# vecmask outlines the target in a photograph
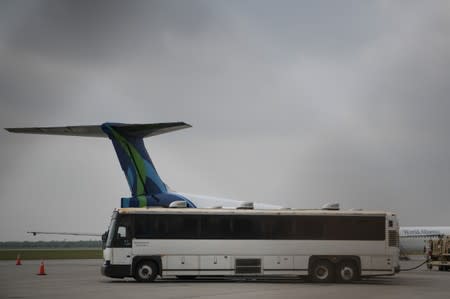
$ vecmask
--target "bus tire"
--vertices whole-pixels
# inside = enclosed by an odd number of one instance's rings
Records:
[[[311,267],[309,272],[310,280],[317,283],[318,282],[327,283],[334,282],[335,278],[335,268],[333,264],[329,261],[327,260],[319,260],[315,262],[314,262]]]
[[[156,278],[158,271],[157,265],[152,261],[141,261],[137,266],[134,273],[134,278],[139,282],[150,282],[154,280]]]
[[[337,277],[337,281],[341,283],[348,283],[354,281],[359,280],[359,273],[358,268],[353,260],[343,260],[337,265],[337,269],[336,273]]]

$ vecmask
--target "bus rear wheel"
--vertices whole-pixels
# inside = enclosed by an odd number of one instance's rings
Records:
[[[156,277],[158,272],[157,267],[155,263],[151,261],[143,261],[138,264],[135,270],[134,277],[138,282],[149,282],[154,281]]]
[[[346,283],[354,281],[359,280],[359,276],[358,269],[356,265],[353,261],[349,260],[343,260],[345,261],[340,262],[337,267],[337,278],[338,282]]]
[[[310,271],[310,280],[313,282],[320,282],[325,283],[334,282],[335,278],[335,271],[334,266],[330,261],[326,260],[318,260],[312,264]]]

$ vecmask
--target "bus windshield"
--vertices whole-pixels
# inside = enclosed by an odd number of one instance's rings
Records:
[[[109,231],[106,243],[106,247],[108,248],[112,247],[112,244],[113,240],[117,225],[117,218],[118,213],[114,211],[109,228],[108,232]]]

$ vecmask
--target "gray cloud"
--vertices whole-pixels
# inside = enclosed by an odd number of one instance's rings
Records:
[[[27,17],[16,23],[5,39],[10,48],[25,51],[54,60],[84,65],[89,64],[99,65],[110,64],[120,59],[127,59],[142,52],[143,46],[147,55],[146,59],[152,59],[153,55],[165,50],[162,42],[165,34],[170,33],[192,37],[199,36],[213,19],[206,3],[196,2],[172,1],[163,2],[159,1],[131,1],[125,4],[121,1],[64,1],[42,0],[31,6],[27,3],[16,4],[16,11],[27,11]],[[5,14],[10,13],[6,9]]]

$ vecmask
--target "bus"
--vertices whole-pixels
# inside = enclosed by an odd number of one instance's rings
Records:
[[[146,207],[148,208],[121,208],[114,210],[108,232],[105,237],[104,260],[101,271],[103,275],[113,278],[131,277],[140,282],[150,282],[159,277],[195,278],[201,276],[249,276],[253,277],[266,276],[303,276],[313,282],[352,282],[366,276],[393,275],[399,271],[399,227],[395,213],[379,211],[309,210],[286,209],[281,210],[229,209],[219,208],[203,209]]]

